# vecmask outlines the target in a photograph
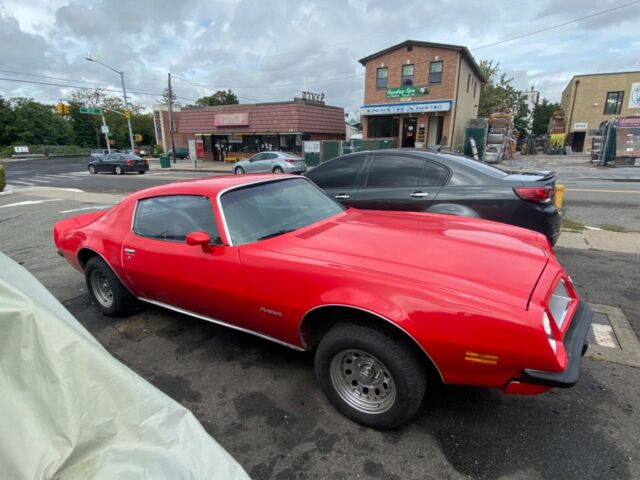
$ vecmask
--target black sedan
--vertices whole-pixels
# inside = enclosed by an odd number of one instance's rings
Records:
[[[554,245],[560,234],[560,214],[554,203],[556,175],[552,172],[527,173],[523,172],[511,173],[463,156],[428,151],[403,149],[359,152],[332,159],[304,174],[331,196],[346,206],[363,209],[416,211],[451,214],[481,218],[510,224],[542,232]]]
[[[137,172],[143,174],[150,169],[148,161],[130,153],[113,152],[104,155],[89,162],[88,169],[91,174],[103,172],[119,174],[120,175],[129,172]]]

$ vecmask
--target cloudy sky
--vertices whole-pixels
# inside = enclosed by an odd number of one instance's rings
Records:
[[[521,90],[533,86],[552,101],[559,101],[560,93],[572,75],[582,73],[640,70],[639,2],[618,10],[498,46],[479,48],[495,42],[528,33],[631,2],[631,0],[495,1],[431,0],[392,2],[380,0],[181,0],[0,0],[0,78],[67,85],[120,89],[118,75],[84,58],[89,55],[126,73],[126,82],[135,100],[149,107],[160,96],[169,71],[176,76],[174,87],[183,105],[220,88],[232,88],[241,98],[241,103],[290,100],[304,90],[326,93],[326,103],[356,110],[363,102],[363,69],[357,59],[407,39],[466,45],[477,59],[495,59]],[[0,95],[6,98],[25,96],[52,103],[71,94],[71,87],[32,84],[0,80]]]

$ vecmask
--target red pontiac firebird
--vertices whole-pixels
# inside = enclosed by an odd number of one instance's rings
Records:
[[[375,428],[392,428],[407,422],[417,412],[429,382],[497,387],[508,393],[541,393],[552,387],[570,387],[577,381],[592,313],[588,305],[580,300],[570,279],[554,255],[546,238],[536,232],[483,220],[436,214],[345,209],[305,178],[279,175],[245,175],[216,177],[161,186],[136,192],[109,210],[84,214],[55,223],[54,241],[61,255],[86,277],[88,289],[100,311],[109,316],[127,315],[137,299],[258,336],[298,350],[315,350],[315,370],[319,382],[331,402],[350,419]]]

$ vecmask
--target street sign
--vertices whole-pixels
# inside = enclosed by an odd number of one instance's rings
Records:
[[[133,136],[134,142],[141,142],[143,138],[141,134],[134,134]]]
[[[109,127],[106,125],[102,125],[101,128],[102,133],[106,135],[110,134],[109,133]]]
[[[102,112],[103,111],[99,108],[92,108],[80,107],[79,110],[80,113],[91,114],[96,115],[100,115]]]

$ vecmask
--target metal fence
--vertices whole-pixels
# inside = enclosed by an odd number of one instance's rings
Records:
[[[377,138],[373,139],[332,140],[325,140],[320,142],[320,152],[305,152],[304,157],[308,166],[314,166],[342,155],[362,151],[395,148],[399,146],[396,138]]]

